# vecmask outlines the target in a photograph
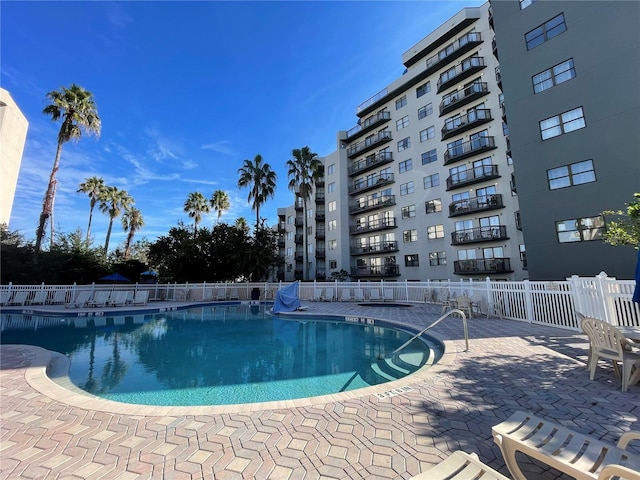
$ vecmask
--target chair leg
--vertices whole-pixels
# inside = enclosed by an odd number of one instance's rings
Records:
[[[514,444],[510,441],[506,441],[501,435],[494,435],[494,440],[498,445],[502,453],[506,466],[515,480],[527,480],[527,478],[520,469],[516,460],[516,453],[517,451]]]

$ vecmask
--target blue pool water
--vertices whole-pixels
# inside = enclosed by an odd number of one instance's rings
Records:
[[[360,319],[338,319],[326,317],[305,317],[303,321],[269,315],[264,306],[228,305],[150,314],[129,315],[120,317],[42,318],[3,313],[0,344],[31,344],[62,353],[71,359],[69,377],[76,386],[96,396],[121,402],[151,405],[219,405],[302,398],[356,389],[386,382],[413,373],[433,357],[433,352],[424,341],[416,340],[404,349],[401,356],[390,360],[391,352],[411,338],[411,334]]]

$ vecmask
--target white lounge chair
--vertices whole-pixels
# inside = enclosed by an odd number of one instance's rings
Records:
[[[334,291],[333,287],[329,287],[325,289],[325,294],[323,298],[324,302],[325,301],[331,302],[335,300]]]
[[[135,293],[133,290],[127,290],[126,293],[127,293],[126,304],[132,304],[133,302],[134,297]]]
[[[508,478],[481,462],[476,454],[470,454],[460,451],[456,451],[446,459],[430,469],[418,475],[410,478],[413,480],[467,480],[471,479],[492,480],[509,480]]]
[[[11,292],[7,291],[4,291],[0,292],[0,305],[5,306],[3,305],[7,305],[9,301],[11,296]]]
[[[77,295],[75,299],[71,298],[70,302],[65,303],[65,308],[82,308],[86,306],[89,301],[91,297],[91,291],[80,291]]]
[[[374,288],[370,290],[369,295],[369,299],[372,301],[380,301],[381,299],[380,294],[380,290],[376,288]]]
[[[28,295],[29,292],[25,291],[16,291],[7,303],[7,305],[15,305],[24,306],[27,301]]]
[[[354,300],[357,301],[364,301],[365,299],[363,289],[359,288],[358,287],[355,291],[354,296]]]
[[[384,301],[388,301],[393,302],[394,300],[394,293],[392,289],[388,288],[384,290]]]
[[[147,290],[138,290],[135,294],[132,303],[134,305],[146,305],[148,302],[149,295],[149,291]]]
[[[590,379],[594,381],[598,360],[601,358],[611,360],[617,377],[622,379],[622,391],[626,392],[629,386],[637,381],[640,377],[640,354],[628,350],[624,347],[631,344],[616,327],[600,320],[592,318],[583,318],[581,322],[581,327],[589,339],[590,344],[588,365],[590,372]],[[622,363],[622,371],[619,370],[618,362]]]
[[[115,291],[115,296],[112,301],[110,296],[109,306],[110,305],[116,307],[124,307],[126,304],[128,295],[128,291],[117,291],[116,293]]]
[[[640,432],[629,431],[623,434],[616,446],[603,442],[592,436],[580,433],[560,425],[522,411],[517,411],[508,419],[492,428],[494,440],[499,447],[509,470],[515,480],[527,480],[517,464],[516,453],[521,452],[579,480],[607,479],[614,475],[618,475],[622,478],[636,480],[640,479],[640,455],[625,449],[630,441],[640,439]]]
[[[312,301],[319,301],[323,300],[322,290],[318,288],[316,288],[315,290],[314,288],[314,293],[312,299]]]
[[[239,296],[238,289],[236,288],[232,288],[230,289],[229,300],[239,300]]]
[[[29,301],[30,306],[31,305],[44,305],[46,301],[48,292],[43,290],[40,290],[35,292],[34,298]]]
[[[215,298],[219,301],[223,301],[226,300],[226,289],[224,288],[218,288],[217,293],[217,297]]]
[[[55,290],[53,296],[53,297],[50,302],[52,304],[59,304],[61,305],[66,303],[67,293],[67,291],[63,290]]]
[[[98,307],[96,308],[104,307],[108,304],[110,296],[110,292],[100,290],[102,291],[97,291],[94,295],[93,299],[90,300],[85,304],[89,307]]]
[[[350,290],[351,289],[345,288],[341,290],[340,301],[350,301],[352,300]]]

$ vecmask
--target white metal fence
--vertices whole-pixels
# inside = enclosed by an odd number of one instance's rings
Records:
[[[365,301],[423,302],[436,303],[444,297],[454,298],[463,295],[471,297],[480,313],[511,319],[575,330],[579,330],[576,312],[622,326],[640,326],[640,305],[632,302],[632,295],[635,284],[634,280],[619,280],[609,277],[604,272],[597,276],[587,278],[574,276],[564,281],[545,282],[539,281],[471,281],[467,280],[436,282],[301,282],[299,286],[299,298],[309,301],[331,298],[336,301]],[[25,305],[29,305],[39,291],[46,291],[46,303],[64,303],[76,298],[80,291],[117,290],[149,290],[149,301],[184,301],[251,300],[258,297],[263,300],[272,300],[283,283],[190,283],[184,284],[142,284],[40,285],[20,286],[11,284],[0,286],[0,292],[11,295],[18,291],[29,291],[28,299]]]

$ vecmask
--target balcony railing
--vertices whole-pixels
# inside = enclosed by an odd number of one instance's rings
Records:
[[[483,165],[478,167],[473,167],[469,169],[458,172],[448,177],[446,181],[447,190],[463,187],[472,184],[492,179],[499,178],[498,167],[497,165]]]
[[[302,244],[304,241],[303,235],[301,234],[296,234],[294,240],[295,243],[298,244]]]
[[[454,261],[454,273],[461,275],[486,274],[509,273],[513,272],[510,265],[510,258],[493,258],[489,259],[459,260]]]
[[[301,201],[296,201],[294,207],[296,211],[302,211],[304,208],[304,203]]]
[[[325,185],[325,176],[318,178],[315,183],[315,186],[318,187],[324,187]]]
[[[362,268],[351,268],[351,276],[355,278],[362,277],[385,277],[398,276],[400,275],[399,266],[396,264],[389,264],[382,266],[374,266]]]
[[[356,204],[349,207],[349,214],[357,214],[385,207],[390,206],[396,205],[395,195],[386,195],[373,198],[369,198],[366,200]]]
[[[385,88],[365,101],[359,105],[357,107],[357,113],[361,112],[361,111],[365,110],[372,105],[377,102],[385,96],[386,96],[388,92],[387,87],[385,87]]]
[[[317,239],[324,239],[325,237],[325,230],[316,230],[315,237]]]
[[[297,227],[303,227],[304,225],[304,220],[301,218],[296,218],[294,221],[294,225]]]
[[[441,74],[437,84],[437,92],[439,93],[479,71],[486,67],[484,57],[476,56],[471,56],[462,61],[461,63],[449,69]]]
[[[385,252],[395,252],[399,250],[397,241],[387,241],[385,242],[381,242],[364,246],[357,246],[351,247],[351,255],[362,255],[378,253]]]
[[[302,262],[304,261],[304,257],[303,253],[297,252],[294,256],[295,261],[298,262]]]
[[[358,234],[367,232],[371,231],[389,229],[393,228],[397,228],[396,222],[395,218],[380,218],[382,219],[373,220],[369,222],[363,223],[358,224],[350,226],[350,234]]]
[[[286,226],[285,222],[279,222],[278,225],[278,233],[282,233],[286,232]]]
[[[319,280],[325,280],[326,278],[326,271],[323,269],[317,269],[316,272],[316,279]]]
[[[455,145],[447,149],[444,155],[444,164],[446,165],[496,148],[495,144],[495,140],[493,136],[488,136],[484,137],[479,137],[472,140]]]
[[[294,270],[294,279],[297,280],[302,280],[303,278],[303,270],[299,269],[295,269],[297,270]]]
[[[279,238],[278,241],[278,247],[282,248],[285,247],[285,239],[283,238]]]
[[[471,32],[459,38],[449,49],[441,50],[438,54],[431,57],[426,60],[426,69],[432,72],[441,68],[447,64],[458,58],[478,45],[482,43],[482,38],[480,33],[476,32]]]
[[[325,220],[325,213],[323,212],[316,212],[315,216],[315,220],[317,221],[324,222]]]
[[[325,194],[323,193],[316,193],[315,198],[315,203],[325,203]]]
[[[449,217],[469,214],[474,212],[497,209],[504,207],[502,196],[502,194],[492,194],[468,199],[460,200],[453,202],[449,205]]]
[[[379,145],[392,140],[392,136],[391,131],[382,131],[348,148],[347,153],[348,158],[352,158],[361,153],[363,153],[374,148]]]
[[[323,249],[317,249],[315,253],[315,258],[325,258],[325,250]]]
[[[490,122],[492,118],[490,109],[483,109],[477,108],[470,111],[466,114],[447,119],[441,130],[442,140],[446,139],[459,134],[483,124]]]
[[[486,82],[481,82],[477,81],[460,90],[456,90],[446,95],[444,95],[440,104],[439,108],[441,116],[455,109],[463,106],[471,102],[476,99],[488,94],[489,90]]]
[[[361,179],[353,184],[354,185],[349,186],[349,195],[354,195],[377,188],[394,183],[394,173],[383,173],[385,174],[374,175],[366,179]]]
[[[347,141],[351,141],[355,138],[361,135],[390,120],[391,119],[391,115],[389,111],[383,111],[372,115],[368,117],[363,120],[361,120],[359,124],[347,131]]]
[[[456,245],[491,241],[504,240],[509,238],[507,235],[506,226],[500,225],[496,225],[496,226],[482,227],[463,230],[459,231],[455,231],[451,233],[452,245]]]
[[[393,152],[380,152],[374,155],[370,155],[363,159],[354,162],[348,169],[348,176],[354,176],[359,174],[376,168],[377,166],[389,163],[393,161]]]

